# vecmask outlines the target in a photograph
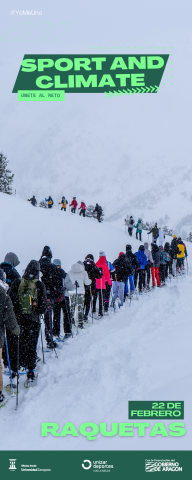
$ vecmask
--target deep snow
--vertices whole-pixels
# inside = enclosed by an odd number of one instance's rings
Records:
[[[191,382],[191,308],[190,304],[191,292],[191,268],[189,274],[168,282],[168,286],[143,295],[138,300],[134,299],[131,305],[127,302],[115,315],[112,311],[110,316],[87,326],[84,330],[66,342],[58,352],[59,359],[55,358],[54,353],[46,353],[46,365],[38,364],[38,385],[26,391],[23,386],[24,376],[20,379],[18,412],[14,411],[15,399],[10,399],[6,406],[0,409],[0,429],[4,449],[64,450],[93,449],[121,449],[151,449],[174,450],[189,449],[192,437],[191,398],[192,391]],[[33,207],[28,203],[16,197],[0,194],[2,216],[0,245],[1,262],[8,251],[13,251],[19,256],[21,263],[18,269],[20,273],[31,259],[39,259],[43,246],[47,243],[52,249],[54,258],[61,258],[63,267],[67,272],[73,263],[84,258],[86,254],[92,253],[97,261],[99,250],[103,249],[110,261],[114,261],[120,251],[124,251],[126,243],[131,243],[134,251],[138,249],[140,242],[126,235],[123,224],[110,222],[99,224],[96,220],[81,217],[55,209],[47,210]],[[82,423],[89,422],[99,423],[106,422],[109,430],[112,422],[128,422],[128,400],[152,400],[185,401],[185,418],[186,434],[182,437],[149,437],[149,433],[144,437],[105,437],[98,435],[96,441],[90,441],[85,437],[51,437],[41,437],[41,422],[57,422],[61,430],[66,422],[73,422],[77,430]],[[187,244],[189,255],[189,263],[192,252],[192,244]],[[38,352],[41,357],[41,347],[39,343]],[[8,377],[4,377],[4,386],[8,381]],[[148,240],[145,231],[143,240]],[[166,427],[171,421],[164,421]],[[155,422],[149,420],[150,426]]]

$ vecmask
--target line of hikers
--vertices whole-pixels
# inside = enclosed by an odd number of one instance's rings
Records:
[[[94,209],[93,213],[97,212],[96,213],[98,222],[101,222],[101,218],[103,211],[101,206],[96,203],[95,209]],[[76,197],[73,197],[73,198],[70,205],[69,203],[69,207],[71,207],[71,213],[76,213],[76,211],[78,204]],[[85,217],[86,209],[86,204],[82,200],[80,205],[81,206],[77,209],[80,210],[79,215]],[[67,199],[63,195],[61,202],[59,202],[59,205],[61,205],[61,210],[66,211],[68,203]],[[51,196],[49,196],[47,200],[45,197],[45,202],[47,202],[48,208],[52,208],[54,204],[54,202]],[[37,201],[34,195],[27,201],[30,201],[33,206],[37,206]]]
[[[142,236],[143,224],[141,218],[139,218],[137,223],[135,226],[135,221],[133,217],[131,216],[130,215],[129,219],[125,219],[125,225],[129,226],[128,227],[128,232],[131,237],[133,233],[133,228],[136,228],[136,239],[140,239],[138,240],[142,241]],[[160,226],[159,229],[156,222],[154,226],[148,233],[147,231],[148,234],[152,233],[152,239],[155,240],[159,239],[159,246],[163,246],[164,245],[165,235]]]
[[[42,317],[45,325],[45,336],[48,349],[55,349],[60,338],[61,310],[63,314],[64,340],[72,336],[72,323],[82,329],[87,322],[90,309],[93,317],[98,319],[108,314],[109,304],[115,309],[115,302],[118,297],[118,306],[122,307],[130,289],[130,297],[137,293],[137,285],[140,295],[150,289],[150,282],[152,276],[152,288],[163,286],[168,275],[181,274],[184,268],[184,259],[187,255],[186,245],[175,234],[170,245],[167,241],[164,247],[158,247],[155,239],[151,244],[151,251],[147,242],[139,246],[138,252],[132,253],[132,245],[126,245],[126,252],[120,252],[118,258],[112,263],[107,259],[104,251],[100,251],[99,258],[95,264],[93,254],[88,254],[83,261],[79,261],[72,265],[68,274],[63,270],[60,259],[52,259],[52,253],[49,246],[45,246],[39,261],[31,260],[27,266],[21,279],[16,269],[20,262],[17,256],[11,252],[6,255],[4,261],[0,265],[0,402],[4,400],[3,392],[1,356],[3,358],[4,366],[8,367],[7,347],[9,354],[9,360],[13,379],[21,367],[27,369],[27,378],[33,381],[37,360],[37,347]],[[98,298],[98,314],[95,312]],[[18,336],[19,338],[19,359],[18,356]]]

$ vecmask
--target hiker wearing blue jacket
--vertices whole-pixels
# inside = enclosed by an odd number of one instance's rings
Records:
[[[137,278],[139,273],[139,292],[141,293],[143,288],[145,287],[145,266],[147,265],[148,261],[147,262],[147,257],[144,253],[144,245],[140,245],[138,252],[135,253],[136,256],[139,262],[140,266],[135,272],[135,277],[134,279],[135,289],[137,284]]]
[[[136,225],[134,225],[134,228],[138,229],[136,231],[136,239],[138,239],[138,233],[139,235],[139,240],[142,241],[142,230],[143,226],[142,221],[141,219],[138,219],[138,221]]]
[[[48,208],[52,208],[53,204],[54,204],[53,200],[51,196],[49,196],[47,200],[45,197],[45,201],[48,202]]]

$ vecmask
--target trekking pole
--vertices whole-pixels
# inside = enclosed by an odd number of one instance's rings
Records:
[[[92,324],[93,322],[93,297],[91,289],[91,286],[90,289],[91,300],[91,304],[92,318]]]
[[[76,286],[76,308],[75,306],[76,309],[76,313],[75,311],[76,315],[76,326],[77,330],[76,335],[78,334],[78,310],[77,295],[77,284]]]
[[[19,334],[18,337],[18,341],[17,356],[17,380],[16,395],[16,411],[18,407],[18,393],[19,377]]]
[[[126,233],[126,221],[125,223],[125,235]]]
[[[186,260],[187,270],[187,276],[188,274],[188,261],[186,256]]]
[[[118,285],[116,273],[115,275],[116,285],[119,299],[120,300],[119,290]]]
[[[102,316],[103,314],[103,298],[102,285],[101,286],[101,293],[102,307]]]
[[[43,341],[42,330],[42,326],[41,321],[42,315],[40,315],[40,325],[41,337],[42,351],[43,360],[43,364],[45,364],[44,355]]]
[[[10,362],[8,350],[7,338],[6,337],[6,331],[5,334],[5,342],[6,348],[7,358],[9,370],[10,383],[11,385],[12,395],[14,395],[12,381],[12,375],[11,371]]]

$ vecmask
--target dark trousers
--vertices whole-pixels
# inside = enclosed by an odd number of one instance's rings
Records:
[[[81,209],[80,213],[80,217],[82,214],[84,218],[85,216],[85,209]]]
[[[134,287],[136,288],[137,287],[137,283],[139,270],[137,269],[135,269],[134,282]]]
[[[147,279],[147,286],[149,286],[150,282],[150,266],[147,264],[145,268],[145,276]]]
[[[164,264],[160,264],[159,271],[160,282],[163,283],[161,282],[165,282],[165,266]]]
[[[133,228],[129,227],[128,228],[128,232],[131,237],[132,235]]]
[[[30,370],[34,370],[36,366],[37,346],[38,339],[39,335],[40,325],[38,322],[28,322],[30,323],[25,322],[24,324],[20,326],[20,332],[19,351],[20,355],[19,356],[20,365],[24,366],[26,369]],[[16,358],[17,360],[17,355]]]
[[[99,314],[101,315],[103,312],[103,303],[102,298],[104,298],[105,292],[104,288],[102,291],[102,295],[101,293],[101,289],[96,289],[96,290],[93,296],[93,312],[96,312],[96,307],[97,295],[99,295]]]
[[[84,305],[84,309],[85,309],[84,313],[86,317],[88,316],[90,308],[91,296],[90,287],[89,287],[85,289]]]
[[[55,336],[59,336],[60,334],[60,325],[61,309],[63,312],[63,325],[65,334],[70,334],[71,332],[71,321],[70,312],[69,299],[70,298],[66,297],[65,298],[62,302],[55,302],[53,308],[54,317],[53,318],[53,335]]]
[[[141,232],[136,232],[136,239],[138,239],[138,235],[139,235],[139,239],[141,242]]]
[[[72,209],[71,207],[71,211],[72,213],[76,213],[76,208],[73,207]]]
[[[47,299],[48,301],[48,308],[45,314],[44,314],[45,332],[45,337],[48,344],[52,343],[53,330],[52,325],[52,318],[54,301],[51,299]]]
[[[66,207],[61,207],[61,210],[66,211]]]
[[[111,289],[112,285],[109,285],[107,282],[106,284],[106,289],[104,291],[104,300],[103,298],[104,304],[104,311],[107,312],[109,307],[109,301]]]
[[[140,269],[139,272],[139,291],[143,290],[142,289],[142,287],[145,287],[145,271],[144,269]]]
[[[101,214],[97,214],[97,218],[98,222],[101,222]]]

